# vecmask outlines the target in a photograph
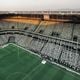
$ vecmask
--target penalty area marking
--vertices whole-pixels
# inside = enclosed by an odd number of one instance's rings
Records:
[[[46,61],[44,60],[43,59],[41,63],[43,64],[46,64]]]

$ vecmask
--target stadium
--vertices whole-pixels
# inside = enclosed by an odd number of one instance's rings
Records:
[[[0,14],[0,80],[80,80],[80,11],[17,11],[13,12],[5,11],[1,11]]]

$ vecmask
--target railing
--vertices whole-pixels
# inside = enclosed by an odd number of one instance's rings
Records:
[[[78,42],[73,41],[59,38],[50,36],[44,35],[38,33],[30,32],[26,31],[26,32],[23,30],[24,31],[20,30],[2,30],[1,32],[0,30],[0,35],[5,34],[20,34],[25,35],[30,37],[42,39],[46,41],[55,42],[58,44],[61,43],[63,45],[69,46],[72,47],[76,48],[73,46],[77,46],[75,47],[80,49],[80,43]],[[67,45],[70,44],[72,45]]]

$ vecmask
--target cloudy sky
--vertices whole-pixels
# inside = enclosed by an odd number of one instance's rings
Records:
[[[63,9],[80,9],[80,0],[0,0],[0,11],[6,11],[4,10],[8,11],[6,10],[11,11],[16,11],[14,10],[20,11],[33,10],[50,10]]]

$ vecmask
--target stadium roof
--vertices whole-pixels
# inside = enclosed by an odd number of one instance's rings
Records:
[[[70,10],[57,10],[55,11],[0,11],[0,14],[55,14],[66,15],[70,14],[68,15],[74,15],[72,14],[76,15],[80,15],[80,11]]]

